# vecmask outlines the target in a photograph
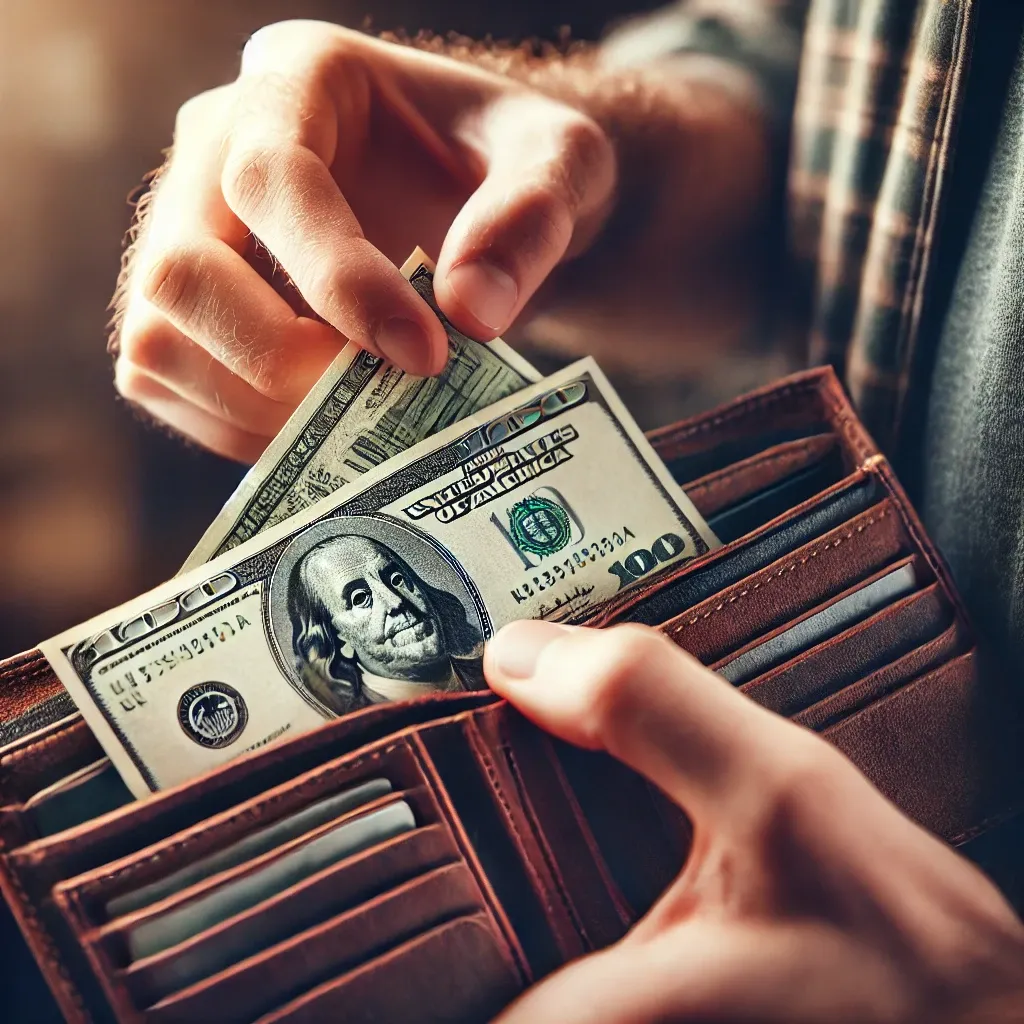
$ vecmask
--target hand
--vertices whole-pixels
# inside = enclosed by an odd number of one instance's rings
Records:
[[[571,964],[528,992],[500,1017],[501,1024],[685,1021],[748,1022],[933,1022],[976,1009],[982,1001],[1011,992],[1024,1002],[1024,928],[992,884],[968,862],[903,816],[839,752],[811,733],[759,707],[653,630],[629,625],[601,631],[519,621],[503,629],[485,650],[485,672],[491,686],[541,727],[581,747],[606,750],[654,782],[689,814],[695,830],[691,855],[680,877],[621,943]]]
[[[616,179],[616,158],[603,129],[581,112],[507,78],[453,60],[372,39],[325,23],[295,21],[264,28],[246,44],[237,81],[188,101],[178,113],[173,156],[159,180],[125,279],[116,381],[122,394],[174,428],[217,452],[249,462],[255,459],[347,339],[415,374],[437,374],[447,359],[446,335],[433,313],[396,269],[418,243],[439,258],[435,286],[439,305],[462,331],[481,340],[493,338],[510,324],[555,264],[589,244],[607,215]],[[277,267],[286,272],[289,287],[273,287]]]

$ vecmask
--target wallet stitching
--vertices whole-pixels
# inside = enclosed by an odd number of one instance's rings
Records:
[[[487,773],[492,789],[505,812],[506,818],[521,848],[525,847],[524,838],[517,824],[511,806],[500,783],[496,769],[486,747],[475,726],[467,731],[474,752]],[[549,890],[544,883],[530,858],[522,858],[523,862],[538,891],[543,893]],[[564,905],[566,900],[556,881],[555,888]]]
[[[809,552],[801,558],[784,566],[748,587],[724,600],[709,610],[690,619],[670,627],[670,632],[674,634],[701,621],[705,620],[728,606],[736,603],[755,591],[788,573],[794,572],[827,550],[836,548],[848,540],[874,526],[883,519],[892,514],[891,508],[887,508],[868,519],[855,528]]]
[[[45,949],[49,960],[48,966],[55,968],[61,980],[63,992],[79,1011],[85,1020],[92,1020],[83,998],[78,991],[47,929],[43,927],[33,903],[28,899],[26,891],[15,870],[7,870],[7,877],[14,889],[28,924],[32,927],[35,937]]]
[[[402,746],[403,740],[388,747],[365,756],[339,769],[322,773],[261,803],[222,821],[213,827],[218,831],[226,830],[235,825],[251,819],[259,820],[265,817],[264,811],[268,810],[289,797],[322,787],[326,782],[334,780],[338,771],[350,772],[360,766],[380,759]],[[147,857],[92,879],[71,890],[92,898],[96,889],[113,879],[124,880],[132,878],[148,866],[155,865],[173,854],[180,853],[208,834],[209,829],[205,829],[160,849]],[[201,824],[197,822],[191,829]]]
[[[546,863],[557,893],[570,920],[584,943],[593,949],[593,943],[577,913],[550,849],[537,820],[531,804],[526,797],[526,790],[512,748],[503,734],[499,748],[505,757],[518,792],[525,816]],[[504,733],[499,722],[499,733]]]

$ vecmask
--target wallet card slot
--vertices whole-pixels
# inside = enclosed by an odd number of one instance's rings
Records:
[[[73,926],[86,930],[108,922],[107,903],[114,901],[115,913],[127,905],[117,901],[166,878],[264,828],[304,811],[311,805],[371,779],[385,778],[394,790],[414,790],[428,784],[403,738],[387,740],[345,755],[225,811],[159,841],[56,884],[55,896],[66,909]],[[20,856],[31,850],[31,845],[15,855]]]
[[[0,750],[0,802],[7,804],[24,803],[48,787],[104,757],[104,753],[92,732],[80,717],[70,721],[62,721],[42,730],[25,736]]]
[[[950,623],[953,612],[941,589],[940,584],[936,582],[877,612],[869,618],[742,685],[740,689],[749,697],[778,714],[790,716],[897,659],[939,635]]]
[[[818,538],[659,626],[671,639],[708,665],[744,644],[763,635],[895,561],[913,549],[892,501],[886,499]]]
[[[877,504],[885,495],[885,490],[873,474],[858,473],[777,520],[742,539],[726,545],[651,583],[641,594],[624,596],[620,601],[612,600],[589,620],[590,625],[606,625],[615,622],[633,622],[657,626],[744,579],[804,545],[813,542]]]
[[[125,805],[134,799],[109,759],[102,758],[81,768],[36,794],[24,804],[23,813],[31,822],[37,836],[51,836],[75,827]]]
[[[177,837],[190,836],[189,846],[202,847],[204,834],[220,821],[238,818],[240,826],[255,827],[294,808],[282,806],[290,801],[305,802],[341,787],[345,779],[371,775],[385,748],[404,746],[404,736],[422,722],[496,701],[492,693],[441,694],[424,700],[377,705],[336,720],[268,748],[241,756],[205,776],[159,793],[53,837],[38,840],[10,854],[10,865],[29,899],[43,900],[53,886],[68,878],[104,871],[106,865],[132,859],[143,850],[159,853],[153,876],[163,872],[164,847],[173,847]],[[403,755],[390,755],[398,772],[405,771]],[[393,778],[397,786],[407,788],[416,782]],[[357,765],[364,760],[368,766],[365,770]]]
[[[839,456],[835,454],[811,466],[708,517],[709,526],[723,544],[734,542],[810,500],[826,490],[842,477]]]
[[[132,964],[120,975],[137,1006],[148,1006],[168,996],[338,914],[370,900],[414,878],[457,860],[460,853],[446,827],[436,823],[404,833],[343,859],[245,911],[162,952]]]
[[[714,445],[710,448],[693,450],[687,453],[674,451],[662,441],[655,441],[655,450],[659,452],[673,477],[685,489],[686,483],[701,480],[726,470],[732,466],[753,460],[766,451],[792,446],[796,446],[829,433],[828,424],[817,419],[805,425],[768,430],[761,429],[746,436],[737,437]]]
[[[965,631],[958,619],[938,636],[908,652],[888,665],[882,666],[860,680],[833,693],[797,714],[794,720],[800,724],[820,732],[919,677],[962,654],[969,645]]]
[[[438,821],[432,800],[425,788],[389,793],[342,814],[257,857],[202,880],[180,892],[101,926],[92,935],[112,961],[126,963],[152,956],[241,913],[348,856],[417,827]]]
[[[784,385],[770,385],[703,414],[649,433],[647,438],[663,460],[678,471],[678,481],[689,480],[753,454],[762,448],[828,431],[834,432],[839,438],[850,470],[878,451],[853,413],[833,372],[826,368],[818,368],[789,378]]]
[[[765,448],[755,454],[692,480],[678,481],[701,515],[707,518],[772,487],[814,465],[836,450],[837,440],[834,434],[823,433]]]
[[[469,915],[449,921],[342,975],[324,983],[260,1018],[257,1024],[321,1024],[325,1021],[374,1022],[415,1021],[419,1024],[482,1024],[491,1020],[520,993],[525,985],[514,964],[485,915]],[[443,986],[436,983],[439,976],[446,978]]]
[[[434,869],[289,938],[150,1006],[145,1017],[154,1024],[169,1024],[173,1021],[215,1020],[220,1024],[250,1021],[310,989],[452,919],[482,911],[481,895],[469,868],[461,861]]]
[[[812,647],[833,637],[917,590],[919,582],[916,554],[889,565],[768,633],[759,637],[715,663],[710,667],[729,681],[738,686],[790,660]]]
[[[533,977],[542,977],[568,960],[589,951],[579,936],[572,933],[564,907],[560,907],[551,882],[545,882],[537,872],[543,865],[543,856],[534,846],[523,847],[530,840],[529,831],[510,821],[511,808],[504,804],[468,740],[466,722],[456,721],[423,729],[418,738],[431,767],[441,781],[455,821],[462,830],[479,863],[481,872],[520,944]]]

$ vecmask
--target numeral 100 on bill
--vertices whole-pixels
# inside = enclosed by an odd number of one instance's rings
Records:
[[[651,572],[660,564],[667,563],[682,553],[685,548],[685,542],[677,534],[667,533],[656,539],[649,549],[643,548],[634,549],[625,558],[616,561],[608,567],[608,571],[619,578],[619,590]]]

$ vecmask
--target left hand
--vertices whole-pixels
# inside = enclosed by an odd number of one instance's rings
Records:
[[[540,622],[516,622],[502,630],[486,649],[485,670],[490,686],[541,727],[578,746],[606,750],[655,783],[690,815],[694,831],[692,852],[679,878],[621,942],[569,965],[527,992],[500,1017],[501,1024],[636,1024],[658,1021],[741,1022],[935,1022],[990,1006],[990,999],[1024,999],[1024,926],[993,885],[971,864],[899,812],[843,755],[814,734],[756,705],[656,632],[636,625],[595,631]]]

